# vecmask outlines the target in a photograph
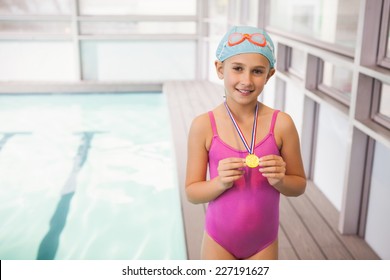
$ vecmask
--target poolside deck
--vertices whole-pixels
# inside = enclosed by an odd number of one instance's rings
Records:
[[[303,259],[307,260],[338,259],[358,260],[379,259],[377,255],[362,238],[354,235],[341,235],[337,228],[339,213],[322,193],[312,182],[308,182],[307,190],[302,196],[295,198],[281,196],[279,240],[279,259]],[[209,82],[201,82],[189,81],[187,82],[171,82],[164,84],[163,92],[167,97],[171,120],[178,171],[178,179],[180,187],[187,247],[188,259],[199,259],[201,241],[204,227],[205,205],[193,205],[186,200],[184,189],[186,161],[187,157],[187,136],[192,119],[196,116],[213,108],[223,101],[223,87]]]

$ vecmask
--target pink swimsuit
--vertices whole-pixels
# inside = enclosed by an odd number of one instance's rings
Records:
[[[235,182],[233,186],[214,200],[209,203],[206,215],[206,232],[220,245],[232,254],[239,259],[245,259],[259,252],[275,241],[278,235],[279,221],[279,197],[280,193],[268,183],[267,179],[259,172],[259,168],[252,168],[246,167],[244,176]],[[213,137],[209,153],[209,167],[211,179],[219,175],[217,169],[220,160],[230,157],[238,157],[245,158],[248,152],[235,149],[224,142],[219,138],[213,113],[209,112],[210,120],[213,132]],[[274,111],[269,132],[255,147],[255,154],[259,157],[272,154],[280,155],[273,133],[278,111]]]

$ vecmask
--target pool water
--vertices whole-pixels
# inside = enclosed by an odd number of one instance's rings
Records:
[[[164,95],[160,93],[150,93],[144,94],[130,93],[126,94],[76,94],[0,96],[0,259],[156,259],[186,259],[186,252],[179,194],[167,106]]]

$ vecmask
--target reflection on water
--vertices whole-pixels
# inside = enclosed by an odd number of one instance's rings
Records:
[[[186,254],[179,197],[168,117],[164,96],[160,94],[132,94],[108,95],[95,95],[11,96],[0,96],[0,220],[1,259],[186,259]],[[29,134],[11,134],[23,131]]]

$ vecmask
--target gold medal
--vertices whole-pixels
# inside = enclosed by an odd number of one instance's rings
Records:
[[[247,166],[251,168],[255,168],[260,165],[259,164],[259,159],[254,153],[255,144],[256,138],[257,127],[258,109],[258,101],[256,104],[252,131],[251,143],[249,147],[248,142],[247,142],[244,135],[239,127],[238,123],[235,120],[225,100],[224,104],[228,113],[233,123],[233,124],[237,131],[239,136],[241,139],[245,147],[249,154],[246,156],[245,161]]]
[[[257,167],[259,164],[259,158],[254,154],[250,154],[246,156],[245,161],[248,167],[253,168]]]

